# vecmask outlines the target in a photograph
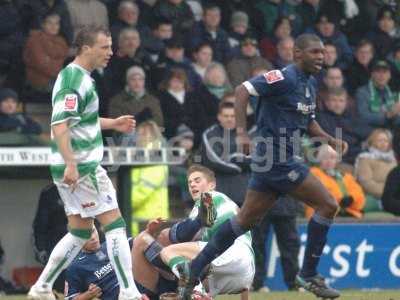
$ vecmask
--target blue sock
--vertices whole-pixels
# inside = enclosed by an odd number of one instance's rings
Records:
[[[325,218],[315,213],[310,220],[308,225],[307,234],[308,232],[307,243],[304,258],[303,266],[300,272],[300,276],[304,278],[315,276],[317,273],[317,268],[322,252],[327,240],[327,235],[331,224],[334,220]]]
[[[169,238],[172,243],[179,243],[191,241],[196,234],[201,228],[201,223],[200,219],[196,218],[194,219],[188,218],[184,220],[173,225],[170,230],[169,234]]]
[[[244,229],[237,223],[236,217],[234,217],[222,223],[217,231],[208,242],[205,248],[200,252],[196,258],[192,260],[191,267],[191,278],[199,278],[203,269],[232,245],[236,239],[238,237],[248,231]]]

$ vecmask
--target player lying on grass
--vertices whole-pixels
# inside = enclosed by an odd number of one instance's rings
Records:
[[[183,282],[188,279],[181,275],[185,273],[181,268],[188,265],[183,262],[193,259],[204,247],[222,223],[238,213],[239,209],[237,205],[224,194],[214,191],[216,185],[215,174],[209,169],[200,165],[192,165],[188,171],[188,180],[189,190],[195,204],[189,219],[173,225],[169,232],[169,240],[174,243],[181,242],[168,246],[161,250],[161,258],[163,262],[169,266],[174,274]],[[237,239],[223,254],[212,261],[202,278],[203,285],[209,295],[213,297],[219,294],[233,294],[248,291],[252,283],[255,271],[254,258],[254,253],[251,244],[251,234],[248,232]],[[187,224],[191,220],[195,220],[199,213],[199,208],[203,202],[210,203],[215,211],[215,220],[210,228],[202,227],[202,228],[193,242],[183,242],[189,240],[190,235],[185,236]],[[246,297],[247,292],[241,296]]]

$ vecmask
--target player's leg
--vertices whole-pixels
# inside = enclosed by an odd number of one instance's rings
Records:
[[[55,280],[62,271],[69,265],[79,252],[87,240],[89,240],[91,235],[93,224],[93,219],[89,218],[83,218],[79,215],[69,215],[68,217],[69,231],[57,244],[53,250],[45,267],[36,283],[33,285],[28,294],[28,299],[55,299],[51,292]]]
[[[313,174],[309,173],[302,183],[301,183],[289,194],[295,198],[302,201],[314,208],[315,212],[309,222],[307,231],[308,235],[304,259],[303,265],[299,275],[296,279],[297,283],[303,287],[313,292],[319,296],[329,298],[334,298],[340,295],[338,292],[326,286],[323,280],[317,273],[317,268],[322,252],[327,240],[327,236],[329,229],[338,210],[338,205],[318,179]]]
[[[125,222],[118,208],[116,208],[95,216],[103,226],[106,240],[108,256],[117,276],[120,287],[120,299],[131,299],[140,298],[141,295],[136,286],[134,281],[132,269],[132,261],[129,244],[127,239]]]
[[[241,209],[237,215],[229,220],[225,221],[219,228],[214,236],[210,240],[207,245],[191,263],[190,270],[190,279],[182,296],[184,298],[189,299],[196,280],[200,275],[204,267],[211,263],[211,261],[220,255],[232,245],[236,238],[253,228],[257,223],[261,221],[265,214],[273,205],[276,199],[276,192],[261,192],[250,189],[248,189],[245,200]]]

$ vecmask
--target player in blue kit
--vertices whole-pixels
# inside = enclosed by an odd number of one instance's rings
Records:
[[[94,229],[90,240],[84,246],[82,250],[67,269],[65,287],[65,299],[70,300],[86,300],[96,298],[108,300],[114,300],[118,299],[119,291],[119,285],[118,280],[107,253],[107,246],[105,242],[100,244],[97,230]],[[153,275],[150,282],[141,276],[135,277],[135,283],[141,293],[146,295],[150,300],[159,299],[159,294],[166,292],[171,292],[175,291],[177,285],[172,275],[168,278]],[[138,265],[143,263],[144,258],[135,257],[134,247],[138,248],[136,252],[142,251],[147,247],[143,245],[145,242],[139,237],[136,239],[129,239],[129,243],[132,250],[132,259],[137,258],[133,266],[141,272],[146,272],[145,268]]]
[[[250,96],[260,97],[257,112],[257,123],[258,133],[254,141],[255,149],[252,155],[251,175],[245,200],[239,214],[226,221],[195,259],[180,267],[186,280],[184,288],[180,289],[182,299],[189,299],[193,289],[203,269],[214,259],[230,247],[237,238],[255,226],[272,206],[279,195],[287,193],[314,208],[315,212],[308,225],[308,237],[303,266],[296,278],[296,284],[322,298],[333,299],[341,296],[338,291],[329,287],[322,276],[317,273],[317,267],[326,241],[329,228],[338,210],[338,205],[317,178],[310,173],[307,167],[296,158],[300,148],[301,136],[306,132],[312,137],[319,137],[344,154],[347,150],[347,145],[344,141],[335,138],[324,132],[315,120],[315,100],[316,94],[315,79],[311,76],[321,71],[324,54],[324,45],[316,35],[304,34],[296,39],[294,53],[295,63],[281,70],[273,70],[249,80],[238,86],[235,91],[236,99],[235,105],[238,139],[245,153],[249,154],[251,142],[246,129],[246,110]]]

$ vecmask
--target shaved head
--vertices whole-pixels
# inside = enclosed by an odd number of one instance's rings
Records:
[[[306,49],[311,43],[313,43],[317,42],[322,43],[321,39],[316,35],[314,34],[302,34],[296,38],[295,43],[295,47],[302,50]]]

